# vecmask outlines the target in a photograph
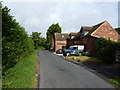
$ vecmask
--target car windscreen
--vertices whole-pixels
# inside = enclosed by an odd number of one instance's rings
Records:
[[[78,49],[78,47],[73,47],[73,49]]]

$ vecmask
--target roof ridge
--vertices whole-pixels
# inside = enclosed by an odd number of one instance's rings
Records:
[[[94,27],[92,26],[81,26],[84,27]]]
[[[104,21],[95,25],[93,25],[93,27],[99,25],[100,26],[104,23],[108,21]]]
[[[106,20],[93,26],[92,30],[86,35],[90,35],[95,31],[102,25],[106,22],[108,23]]]

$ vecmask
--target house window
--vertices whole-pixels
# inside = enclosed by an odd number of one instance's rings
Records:
[[[64,37],[64,35],[61,36]]]

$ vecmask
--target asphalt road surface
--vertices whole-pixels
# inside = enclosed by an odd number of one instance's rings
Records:
[[[114,88],[113,86],[101,78],[97,76],[93,73],[87,70],[81,66],[79,66],[65,60],[63,57],[55,55],[52,53],[47,51],[41,50],[39,52],[40,68],[40,83],[39,88]]]

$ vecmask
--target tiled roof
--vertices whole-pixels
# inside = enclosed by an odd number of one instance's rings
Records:
[[[103,22],[102,22],[98,24],[91,27],[86,26],[82,26],[80,32],[76,33],[69,33],[71,34],[67,33],[55,33],[55,40],[65,40],[70,39],[70,35],[76,36],[74,38],[74,39],[79,38],[81,36],[81,32],[84,30],[85,30],[90,32],[86,35],[89,36],[90,35],[98,28],[105,22],[107,22],[105,21]]]
[[[81,35],[80,31],[74,38],[75,39],[81,36]]]
[[[74,39],[79,38],[80,37],[83,30],[88,31],[90,32],[85,36],[89,36],[90,35],[99,27],[105,22],[107,22],[105,21],[103,22],[102,22],[96,25],[90,27],[88,26],[82,26],[80,32],[79,31],[78,35],[76,35]]]
[[[103,22],[102,22],[96,25],[94,25],[92,29],[87,35],[90,35],[99,27],[105,22],[107,22],[105,21]]]
[[[55,40],[65,40],[70,38],[69,34],[67,33],[55,33]]]
[[[84,30],[92,30],[93,28],[94,27],[82,26],[81,29]]]

